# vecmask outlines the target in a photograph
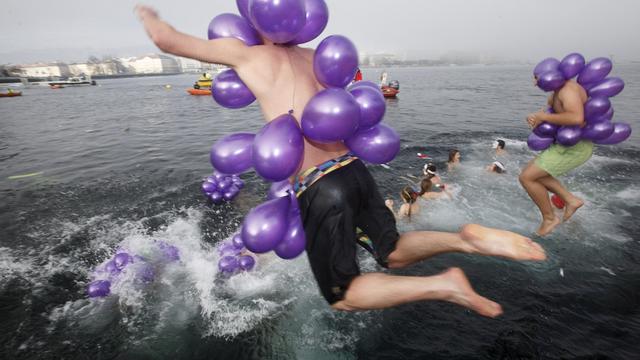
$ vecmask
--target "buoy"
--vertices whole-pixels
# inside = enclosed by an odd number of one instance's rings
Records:
[[[168,84],[166,85],[165,86],[166,89],[171,89],[172,87],[172,86]]]
[[[557,209],[562,209],[565,207],[565,203],[564,202],[557,194],[553,194],[551,197],[551,201],[555,207],[559,208]]]

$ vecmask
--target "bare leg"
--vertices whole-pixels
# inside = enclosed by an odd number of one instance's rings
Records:
[[[469,224],[462,227],[460,233],[451,233],[428,231],[405,232],[399,239],[395,249],[389,256],[387,260],[390,268],[400,268],[442,253],[453,252],[459,252],[503,257],[516,260],[543,260],[547,258],[542,247],[530,239],[512,232],[485,227],[474,224]]]
[[[544,185],[548,190],[558,195],[565,203],[565,209],[563,218],[563,222],[569,220],[574,213],[581,207],[584,205],[584,201],[571,193],[555,178],[551,176],[547,176],[539,179],[538,181]]]
[[[500,305],[477,294],[472,288],[463,272],[457,268],[453,268],[437,276],[421,277],[395,276],[378,273],[371,273],[358,276],[351,283],[344,299],[332,305],[333,309],[350,311],[382,309],[416,301],[433,300],[448,301],[468,308],[483,316],[495,317],[503,313]]]
[[[531,161],[528,166],[521,172],[519,179],[522,185],[528,193],[531,198],[538,207],[542,215],[543,220],[537,232],[539,235],[544,236],[552,232],[555,228],[560,223],[560,219],[555,216],[549,198],[548,189],[538,180],[541,178],[550,176],[548,173],[537,166]]]

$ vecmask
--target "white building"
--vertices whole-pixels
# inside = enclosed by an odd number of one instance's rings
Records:
[[[14,75],[25,77],[34,77],[36,78],[62,76],[61,70],[59,64],[32,64],[28,65],[20,65],[16,67],[20,73],[14,73]]]
[[[150,74],[173,73],[177,73],[181,72],[181,68],[177,61],[173,58],[165,55],[160,55],[155,54],[142,57],[124,58],[119,59],[125,67],[129,68],[130,72],[138,74]]]

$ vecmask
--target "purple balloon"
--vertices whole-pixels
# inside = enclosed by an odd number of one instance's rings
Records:
[[[305,108],[302,115],[302,129],[305,136],[312,140],[323,143],[331,143],[351,137],[358,129],[361,113],[360,107],[354,97],[348,92],[342,89],[330,88],[317,93],[308,103]]]
[[[596,98],[592,98],[588,100],[584,107],[584,116],[587,121],[592,121],[597,119],[601,117],[607,113],[611,107],[611,103],[609,99],[604,97],[600,97]]]
[[[228,190],[223,193],[223,197],[225,201],[230,201],[234,199],[238,194],[239,193],[239,189],[234,185],[231,185]]]
[[[584,69],[585,65],[585,58],[581,54],[577,53],[573,53],[566,56],[561,62],[559,66],[559,69],[565,78],[567,80],[571,79],[580,73]]]
[[[242,248],[238,248],[232,243],[225,243],[220,246],[218,250],[220,255],[223,256],[234,256],[239,254],[242,250]]]
[[[291,184],[288,179],[281,181],[272,183],[268,192],[267,199],[269,200],[273,199],[287,196],[293,192],[293,188]]]
[[[253,146],[253,161],[255,169],[263,178],[272,181],[281,181],[293,175],[298,169],[302,160],[304,151],[304,140],[297,122],[293,116],[288,114],[284,114],[266,124],[256,136]]]
[[[632,130],[629,124],[625,123],[614,123],[614,130],[612,134],[608,137],[604,139],[600,140],[595,140],[594,142],[595,144],[612,145],[620,143],[626,140],[631,134]]]
[[[577,144],[581,139],[582,129],[578,126],[561,126],[558,130],[556,135],[556,139],[558,143],[564,146],[572,146]]]
[[[541,74],[552,71],[559,71],[560,61],[554,58],[547,58],[542,61],[536,65],[533,72],[534,76],[539,78]]]
[[[545,150],[551,146],[554,142],[554,139],[552,138],[545,137],[541,137],[535,134],[536,133],[531,133],[528,138],[527,141],[528,146],[531,150],[536,151],[540,151]]]
[[[291,216],[289,220],[289,226],[283,240],[276,246],[275,251],[276,254],[283,259],[292,259],[300,255],[305,250],[306,242],[304,229],[300,215]]]
[[[248,133],[239,133],[226,136],[218,141],[212,146],[210,154],[210,160],[213,167],[220,172],[228,174],[235,174],[244,172],[252,167],[252,148],[255,135]]]
[[[209,194],[215,192],[217,189],[217,187],[215,183],[204,181],[202,184],[201,188],[202,190],[205,194]]]
[[[360,130],[366,129],[376,125],[383,119],[386,109],[386,103],[384,97],[380,91],[367,86],[361,86],[349,91],[354,97],[356,101],[360,106],[361,114],[359,125]]]
[[[217,75],[212,86],[212,96],[217,103],[224,107],[234,109],[245,107],[255,101],[255,97],[233,69],[228,69]]]
[[[162,251],[164,258],[169,261],[176,261],[180,260],[179,249],[173,245],[169,245],[165,243],[161,242],[159,246]]]
[[[221,181],[220,181],[218,185],[218,190],[220,193],[224,193],[224,191],[228,190],[232,185],[232,181],[225,179]]]
[[[245,271],[249,271],[253,269],[255,265],[255,260],[252,256],[248,255],[243,255],[238,258],[239,267],[243,270]]]
[[[221,193],[217,192],[213,192],[209,197],[209,198],[212,202],[216,204],[220,204],[223,200],[223,196]]]
[[[554,138],[558,129],[557,125],[546,122],[543,122],[534,129],[533,132],[540,137],[549,138]]]
[[[155,277],[155,272],[153,266],[147,262],[141,261],[140,263],[139,261],[136,271],[136,279],[140,280],[145,283],[150,283],[154,281]]]
[[[380,85],[371,81],[358,81],[353,83],[346,89],[351,92],[351,91],[360,87],[369,87],[378,91],[382,94],[382,91]]]
[[[564,77],[560,71],[556,70],[554,71],[550,71],[540,74],[537,80],[537,86],[541,89],[546,92],[555,91],[559,89],[564,85],[566,81]]]
[[[236,0],[237,7],[242,17],[244,17],[250,24],[251,20],[249,12],[249,0]]]
[[[101,297],[107,297],[110,293],[110,287],[111,283],[106,280],[98,280],[90,283],[87,287],[87,293],[90,298]]]
[[[289,44],[292,45],[300,44],[308,42],[314,39],[322,33],[327,24],[329,16],[329,10],[324,0],[304,0],[306,16],[306,21],[303,28]]]
[[[360,158],[371,163],[378,164],[386,163],[394,159],[400,149],[400,139],[397,133],[390,127],[384,124],[378,124],[376,126],[360,131],[344,142],[354,154]]]
[[[228,13],[224,13],[213,18],[210,23],[208,29],[208,36],[209,40],[221,38],[235,38],[244,42],[248,46],[260,45],[263,41],[257,31],[251,26],[247,20],[240,16]]]
[[[303,0],[249,0],[248,7],[252,22],[256,29],[264,36],[277,44],[285,44],[291,41],[298,35],[305,25],[306,14],[305,13],[305,5]]]
[[[105,271],[113,275],[120,273],[120,271],[113,260],[111,260],[107,262],[104,267]]]
[[[237,249],[242,250],[244,247],[244,243],[240,234],[238,233],[233,236],[231,242],[233,246]]]
[[[623,80],[617,77],[611,77],[603,80],[598,83],[593,87],[588,90],[588,95],[593,98],[598,97],[613,97],[619,94],[623,90],[625,85]]]
[[[319,82],[327,88],[332,87],[343,88],[349,84],[353,79],[358,68],[358,53],[354,44],[346,37],[339,35],[333,35],[324,39],[318,46],[314,55],[313,66],[316,77]]]
[[[600,57],[592,60],[586,65],[584,69],[580,74],[577,81],[581,84],[594,84],[604,79],[609,74],[612,69],[612,64],[610,60],[604,57]]]
[[[129,254],[125,253],[118,253],[114,258],[113,260],[115,265],[118,270],[121,270],[128,265],[128,264],[133,262],[132,258]]]
[[[606,120],[601,122],[591,124],[587,124],[582,130],[582,138],[588,140],[594,141],[595,140],[602,140],[608,138],[614,131],[614,125],[610,121]]]
[[[239,265],[238,260],[236,256],[227,256],[223,257],[219,260],[218,265],[219,270],[225,273],[232,273],[236,271],[238,269]]]
[[[264,203],[251,210],[245,218],[242,228],[242,238],[247,249],[255,253],[265,253],[274,249],[282,240],[285,235],[288,228],[288,218],[290,207],[290,202],[289,198],[284,197],[271,200]]]

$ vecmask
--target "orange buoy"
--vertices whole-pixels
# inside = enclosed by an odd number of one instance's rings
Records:
[[[557,194],[553,194],[551,197],[551,201],[555,207],[559,208],[557,209],[562,209],[565,207],[565,203],[564,202]]]

